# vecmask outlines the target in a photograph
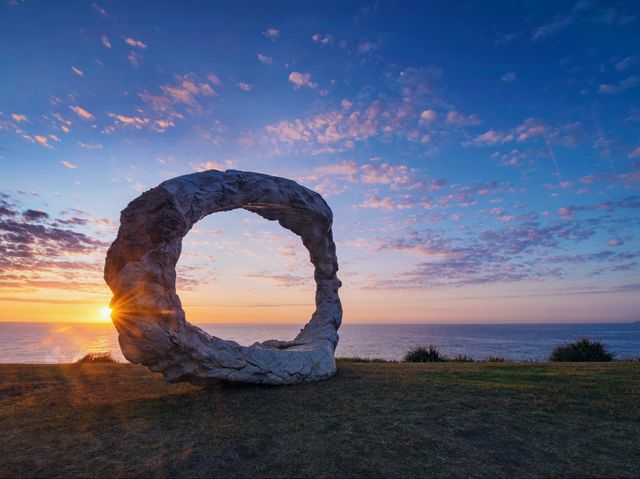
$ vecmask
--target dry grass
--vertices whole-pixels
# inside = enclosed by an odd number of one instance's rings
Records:
[[[127,364],[100,363],[56,366],[0,365],[0,474],[4,477],[201,477],[205,476],[264,477],[358,477],[640,477],[640,362],[563,364],[473,363],[361,363],[340,361],[338,376],[322,383],[285,387],[218,385],[207,390],[183,384],[171,386],[144,368]]]

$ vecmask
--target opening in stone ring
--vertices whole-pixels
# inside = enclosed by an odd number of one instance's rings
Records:
[[[339,338],[337,332],[343,315],[338,292],[341,283],[337,277],[338,265],[332,231],[332,211],[321,196],[289,179],[257,173],[233,170],[221,171],[212,170],[179,177],[166,181],[135,199],[122,211],[118,236],[109,249],[106,257],[104,277],[112,292],[112,319],[119,333],[119,342],[124,356],[131,362],[144,364],[154,371],[161,372],[168,382],[188,381],[194,384],[203,385],[218,380],[270,384],[288,384],[314,381],[330,377],[336,370],[334,352]],[[187,321],[176,291],[176,265],[180,255],[183,238],[197,221],[210,214],[242,208],[279,223],[299,236],[309,252],[314,269],[316,311],[293,341],[271,340],[246,346],[212,336]]]

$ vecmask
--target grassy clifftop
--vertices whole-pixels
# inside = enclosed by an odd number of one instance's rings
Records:
[[[325,382],[287,387],[269,387],[222,385],[206,389],[183,384],[167,385],[160,377],[141,367],[125,364],[43,365],[0,365],[0,468],[3,476],[123,477],[144,475],[157,477],[210,476],[419,476],[478,477],[593,476],[640,477],[640,363],[575,364],[459,363],[416,364],[398,363],[359,363],[340,361],[337,376]]]

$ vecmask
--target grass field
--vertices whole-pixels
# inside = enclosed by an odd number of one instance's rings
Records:
[[[338,374],[328,381],[307,385],[272,387],[221,385],[205,389],[184,384],[170,385],[143,367],[126,364],[45,365],[0,365],[0,476],[118,477],[137,476],[170,477],[233,476],[419,477],[640,477],[640,362],[621,362],[593,364],[443,363],[361,363],[340,361]]]

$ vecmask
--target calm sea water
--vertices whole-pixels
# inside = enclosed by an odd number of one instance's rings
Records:
[[[606,324],[515,324],[469,325],[419,324],[415,325],[391,324],[345,324],[340,329],[340,341],[336,353],[337,357],[356,356],[373,358],[400,359],[408,349],[416,345],[437,344],[446,355],[466,354],[478,360],[493,355],[515,360],[543,360],[547,358],[554,345],[582,337],[601,340],[620,358],[640,357],[640,324],[626,323],[611,323]],[[123,361],[115,329],[110,323],[94,324],[0,323],[0,363],[49,363],[72,362],[89,352],[110,352]],[[200,326],[211,334],[246,345],[271,338],[290,339],[296,335],[299,325],[263,325],[205,324]]]

